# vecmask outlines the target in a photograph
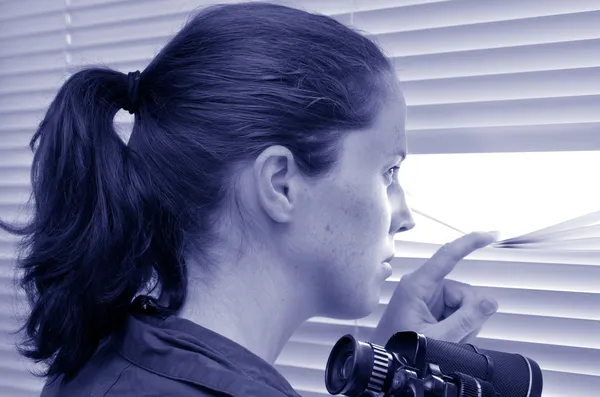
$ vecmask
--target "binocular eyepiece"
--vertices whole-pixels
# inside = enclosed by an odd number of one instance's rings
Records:
[[[359,341],[349,334],[342,336],[333,347],[328,360],[325,373],[325,382],[328,392],[333,395],[341,394],[350,397],[369,396],[438,397],[541,397],[543,382],[541,370],[536,362],[522,355],[479,349],[475,345],[446,342],[428,338],[415,332],[408,331],[394,334],[384,347],[372,343]]]

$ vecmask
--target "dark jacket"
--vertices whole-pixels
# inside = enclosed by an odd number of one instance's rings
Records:
[[[162,318],[134,306],[124,328],[104,341],[90,360],[73,380],[63,385],[59,379],[48,381],[40,397],[155,397],[252,396],[268,397],[300,396],[273,366],[240,345],[220,335],[189,321],[173,316]]]

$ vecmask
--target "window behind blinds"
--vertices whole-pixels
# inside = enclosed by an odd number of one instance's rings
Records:
[[[600,150],[600,1],[494,0],[434,1],[402,0],[312,1],[290,0],[281,3],[321,12],[371,34],[393,60],[403,85],[409,112],[407,126],[410,152],[434,162],[449,154],[553,152]],[[29,168],[32,156],[26,146],[47,105],[70,70],[84,65],[105,64],[125,72],[142,70],[156,52],[185,22],[190,12],[209,2],[197,0],[4,0],[0,5],[0,217],[15,219],[29,193]],[[600,268],[598,257],[588,253],[482,250],[471,255],[452,274],[452,278],[479,286],[494,295],[500,303],[500,312],[488,322],[475,343],[484,348],[521,353],[537,360],[545,374],[544,396],[592,396],[600,387]],[[356,322],[316,318],[305,323],[292,338],[275,365],[304,396],[325,396],[323,373],[326,360],[334,341],[347,332],[367,341],[400,276],[418,267],[439,248],[439,243],[399,236],[393,277],[385,283],[378,312]],[[15,295],[12,285],[15,238],[0,234],[0,337],[8,341],[8,332],[15,327],[13,309],[22,310],[22,295]],[[26,372],[9,343],[0,346],[0,396],[35,396],[42,384]],[[132,119],[123,111],[117,115],[117,124],[126,130]],[[421,234],[434,226],[425,219],[417,219]]]

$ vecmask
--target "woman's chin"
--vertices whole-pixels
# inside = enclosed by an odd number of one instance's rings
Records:
[[[343,317],[346,319],[360,319],[368,316],[374,313],[377,309],[379,304],[379,299],[380,291],[378,288],[377,291],[372,291],[367,298],[361,301],[356,301],[351,307],[347,307],[345,311],[346,315]]]
[[[392,265],[388,262],[383,262],[385,279],[387,280],[388,278],[392,276],[393,272],[393,270]]]

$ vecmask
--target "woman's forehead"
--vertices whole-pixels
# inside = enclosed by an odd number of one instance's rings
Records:
[[[343,155],[346,159],[342,160],[343,168],[363,166],[367,163],[383,167],[382,163],[393,163],[397,162],[406,156],[407,147],[405,129],[405,122],[406,106],[401,93],[394,92],[393,95],[388,96],[382,104],[380,111],[371,127],[366,129],[349,133],[343,140]]]
[[[391,111],[388,115],[382,115],[382,118],[370,128],[356,133],[349,134],[346,138],[344,144],[344,151],[347,158],[351,163],[362,162],[367,162],[376,164],[394,162],[401,160],[406,156],[407,146],[403,120],[398,118],[398,111],[393,115]]]
[[[406,116],[406,105],[402,94],[398,93],[385,102],[371,132],[375,142],[383,146],[386,154],[391,155],[397,154],[401,157],[405,157],[406,153],[406,136],[405,132]]]

